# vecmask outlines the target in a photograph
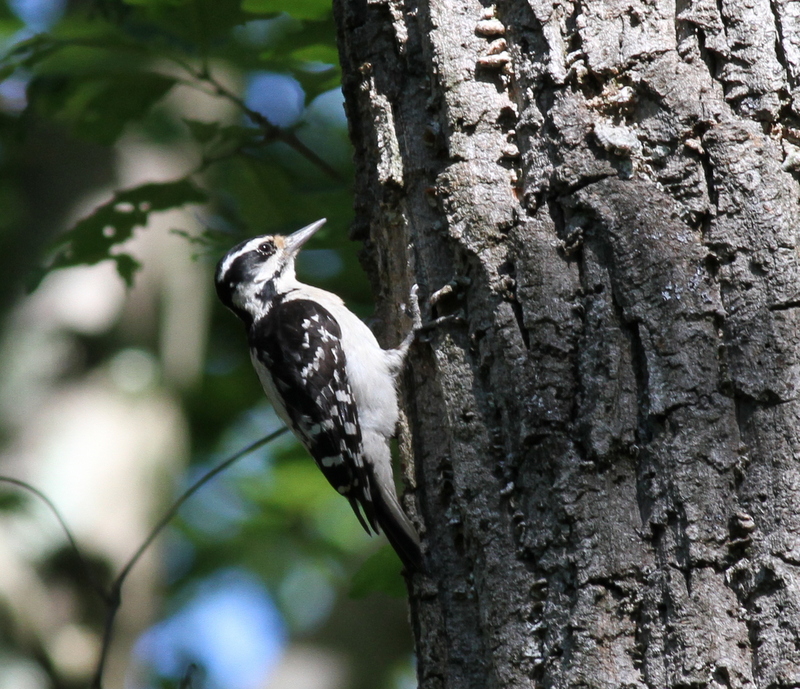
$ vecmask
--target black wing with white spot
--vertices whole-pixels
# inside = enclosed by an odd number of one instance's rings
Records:
[[[363,461],[362,440],[356,407],[345,369],[346,358],[340,342],[341,334],[339,325],[330,313],[319,304],[308,300],[278,301],[265,317],[255,323],[250,331],[250,344],[260,362],[269,370],[277,393],[292,423],[292,429],[310,453],[327,479],[336,490],[347,497],[357,517],[368,533],[377,528],[371,495],[370,474]]]

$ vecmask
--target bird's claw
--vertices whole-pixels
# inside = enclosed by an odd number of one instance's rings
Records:
[[[415,282],[412,286],[409,293],[409,303],[406,311],[412,320],[412,328],[415,332],[422,328],[422,320],[418,297],[418,286]]]

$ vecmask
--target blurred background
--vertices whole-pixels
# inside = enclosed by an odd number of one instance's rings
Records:
[[[329,2],[318,0],[0,0],[0,381],[0,474],[28,482],[46,494],[75,535],[91,577],[46,504],[28,491],[0,482],[0,689],[68,689],[88,686],[96,667],[107,609],[92,582],[108,587],[171,503],[197,478],[230,455],[280,427],[252,371],[242,325],[216,302],[212,282],[213,266],[226,249],[252,234],[288,233],[323,216],[329,224],[300,256],[299,278],[341,294],[356,313],[368,318],[372,310],[368,286],[346,232],[351,218],[351,162]],[[382,540],[364,535],[347,502],[335,493],[292,437],[286,435],[242,459],[195,494],[135,566],[124,584],[103,685],[108,688],[205,687],[212,689],[395,689],[416,687],[400,563]]]

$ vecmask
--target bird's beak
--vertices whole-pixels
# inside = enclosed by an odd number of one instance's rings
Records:
[[[327,219],[323,218],[299,230],[284,238],[284,243],[285,251],[291,256],[295,256],[301,248],[325,223]]]

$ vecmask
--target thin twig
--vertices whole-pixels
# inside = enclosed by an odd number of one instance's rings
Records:
[[[195,69],[191,64],[176,56],[169,58],[196,80],[208,83],[212,88],[214,94],[229,101],[234,104],[257,126],[263,131],[266,140],[276,140],[284,143],[322,170],[335,181],[343,181],[338,171],[300,140],[295,133],[281,128],[273,124],[261,113],[248,107],[244,100],[225,86],[213,76],[207,67],[202,70]],[[209,93],[204,89],[198,87],[202,92]]]
[[[279,140],[286,144],[291,148],[317,166],[335,181],[341,182],[342,178],[338,171],[324,160],[297,137],[295,133],[287,130],[279,129],[278,134]]]
[[[191,689],[193,682],[193,678],[197,671],[197,665],[194,663],[190,663],[187,668],[185,673],[179,685],[179,689]]]
[[[226,469],[235,462],[244,456],[262,447],[287,432],[288,427],[283,427],[278,430],[252,443],[225,460],[207,472],[184,492],[167,511],[152,530],[148,537],[130,559],[128,563],[118,575],[116,581],[123,582],[132,568],[152,542],[177,513],[180,508],[193,494],[214,477]]]
[[[41,491],[32,485],[22,480],[6,476],[0,476],[0,482],[10,484],[23,489],[33,494],[45,503],[57,520],[78,560],[86,578],[89,583],[99,596],[108,604],[109,598],[108,593],[101,584],[97,581],[82,552],[78,545],[76,540],[66,522],[55,505],[49,497]]]
[[[264,115],[248,107],[243,99],[227,88],[213,76],[207,63],[207,57],[203,55],[203,66],[199,69],[194,68],[189,62],[176,55],[170,55],[167,59],[177,65],[193,78],[194,82],[172,76],[175,82],[200,91],[208,95],[213,95],[224,98],[235,104],[250,120],[264,132],[265,139],[281,141],[321,170],[335,181],[342,182],[342,177],[338,171],[298,138],[295,133],[272,124]],[[132,42],[120,41],[110,45],[106,40],[80,39],[73,38],[53,40],[58,47],[71,46],[80,46],[106,50],[126,50],[142,54],[153,55],[149,47]],[[211,87],[211,91],[204,88],[196,82],[205,82]],[[10,54],[0,58],[5,61]]]
[[[112,583],[107,599],[107,610],[100,656],[98,660],[94,677],[91,685],[92,689],[102,689],[102,679],[113,635],[113,627],[116,615],[121,603],[121,589],[129,573],[147,549],[177,513],[183,504],[198,490],[216,476],[244,456],[258,449],[287,432],[288,428],[284,427],[247,446],[208,471],[190,486],[172,505],[163,515],[140,546],[131,557]]]

